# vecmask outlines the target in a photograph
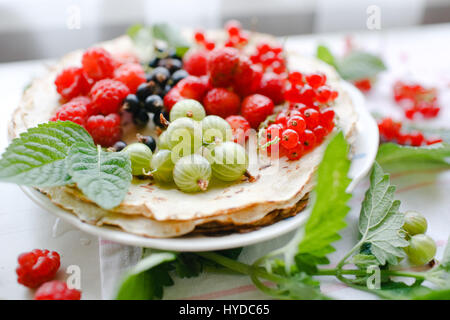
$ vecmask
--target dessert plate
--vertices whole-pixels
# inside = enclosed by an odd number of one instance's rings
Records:
[[[128,233],[117,228],[104,226],[97,226],[82,222],[77,216],[53,204],[48,197],[31,187],[21,187],[25,194],[41,207],[81,230],[94,235],[123,244],[164,250],[179,251],[208,251],[228,249],[250,245],[275,238],[290,232],[300,227],[308,218],[312,208],[308,207],[297,215],[248,233],[237,233],[215,237],[207,236],[188,236],[164,239],[149,238]],[[377,154],[379,139],[378,126],[366,108],[364,97],[353,85],[343,82],[343,87],[350,95],[358,116],[356,140],[353,145],[353,156],[349,175],[352,181],[348,188],[349,192],[365,177],[370,170]]]

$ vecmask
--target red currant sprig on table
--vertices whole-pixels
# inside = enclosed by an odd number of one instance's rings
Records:
[[[281,74],[286,72],[286,64],[284,56],[282,47],[278,45],[273,45],[266,43],[259,43],[256,48],[256,53],[250,56],[250,59],[253,64],[258,64],[262,66],[263,71],[271,71],[277,74]]]
[[[440,110],[437,99],[437,88],[426,88],[419,84],[407,84],[401,81],[397,81],[393,88],[395,101],[404,108],[405,115],[408,119],[412,119],[419,114],[426,118],[433,118],[437,116]]]
[[[386,142],[390,141],[395,142],[402,145],[419,146],[429,145],[442,142],[442,139],[427,139],[422,132],[418,131],[411,132],[407,133],[402,132],[402,123],[394,120],[390,118],[383,118],[378,124],[381,140]]]

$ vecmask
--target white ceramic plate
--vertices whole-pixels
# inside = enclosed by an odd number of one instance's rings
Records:
[[[114,227],[101,226],[101,227],[85,223],[69,212],[54,205],[47,197],[31,187],[22,187],[22,189],[32,200],[45,209],[78,228],[88,233],[120,243],[129,245],[175,251],[207,251],[220,250],[250,245],[278,237],[296,229],[309,218],[310,208],[306,208],[301,214],[248,233],[241,234],[237,233],[218,237],[196,236],[189,236],[166,239],[155,239],[131,234]],[[377,124],[365,107],[363,95],[352,84],[344,83],[344,87],[350,94],[359,117],[357,128],[358,132],[354,146],[354,154],[350,171],[351,183],[349,187],[350,192],[356,185],[369,171],[374,161],[377,151],[379,138]]]

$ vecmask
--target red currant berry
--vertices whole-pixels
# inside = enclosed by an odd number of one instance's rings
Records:
[[[320,125],[318,125],[318,126],[314,128],[313,132],[316,137],[317,142],[318,144],[322,142],[327,134],[327,130],[323,127]]]
[[[229,36],[237,36],[240,34],[242,27],[239,21],[235,20],[230,20],[225,24],[225,28]]]
[[[293,116],[289,118],[287,122],[287,128],[295,131],[300,134],[303,133],[306,128],[306,123],[303,117],[299,116]]]
[[[309,151],[313,149],[315,147],[316,143],[316,138],[313,132],[312,131],[307,129],[301,134],[300,135],[300,140],[304,147],[305,151]]]
[[[199,30],[194,33],[194,37],[195,41],[199,44],[201,44],[205,42],[205,36],[203,31]]]
[[[311,130],[315,128],[316,126],[320,124],[320,113],[316,110],[312,108],[309,108],[304,111],[303,112],[303,116],[306,122],[306,127]]]
[[[293,148],[297,145],[299,140],[299,136],[297,132],[291,129],[287,129],[282,132],[282,134],[281,143],[284,148],[289,149]]]
[[[287,151],[287,156],[289,160],[297,160],[301,158],[304,153],[304,147],[302,143],[298,143],[295,147],[288,150]]]
[[[288,78],[289,82],[293,85],[303,85],[303,76],[300,72],[294,71],[289,73]]]
[[[326,76],[323,74],[316,73],[308,75],[307,74],[306,79],[307,83],[313,88],[316,89],[322,86],[326,83]]]

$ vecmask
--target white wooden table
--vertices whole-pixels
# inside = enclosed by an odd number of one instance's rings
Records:
[[[16,185],[0,183],[0,299],[27,299],[32,297],[32,292],[17,283],[15,274],[16,260],[19,253],[37,248],[46,248],[58,251],[62,257],[62,265],[58,277],[64,280],[66,268],[70,265],[78,265],[81,270],[81,283],[84,299],[101,299],[98,239],[68,226],[40,208],[27,198]],[[450,24],[411,29],[371,32],[354,35],[355,43],[362,48],[371,50],[382,55],[390,69],[381,76],[373,91],[367,97],[367,104],[374,111],[400,116],[401,114],[392,102],[391,93],[393,81],[399,78],[418,80],[423,83],[438,86],[443,109],[439,120],[427,122],[431,125],[449,125],[450,113]],[[437,175],[427,172],[422,172],[411,176],[398,175],[393,177],[393,182],[399,186],[397,196],[402,202],[402,210],[413,209],[423,212],[429,220],[429,234],[438,242],[438,254],[440,256],[449,234],[450,216],[450,199],[448,195],[450,184],[450,172]],[[6,132],[11,113],[17,105],[23,89],[31,79],[45,71],[45,64],[42,60],[14,63],[0,64],[0,152],[7,146]],[[198,278],[177,281],[177,286],[167,289],[167,297],[176,298],[260,298],[264,297],[244,278],[220,278],[210,275],[203,275]],[[342,52],[344,47],[343,34],[328,34],[293,37],[288,39],[287,46],[307,55],[313,54],[318,43],[328,44],[334,52]],[[352,202],[352,211],[348,218],[349,227],[342,233],[344,239],[337,244],[338,252],[332,255],[332,262],[336,262],[339,257],[339,250],[349,248],[357,238],[356,224],[359,212],[360,201],[367,184],[358,187]],[[323,291],[337,298],[370,298],[366,294],[358,293],[341,285],[333,280],[326,280],[322,287]],[[257,256],[258,246],[244,250],[244,259],[250,260]],[[191,291],[192,286],[197,288],[195,292]]]

